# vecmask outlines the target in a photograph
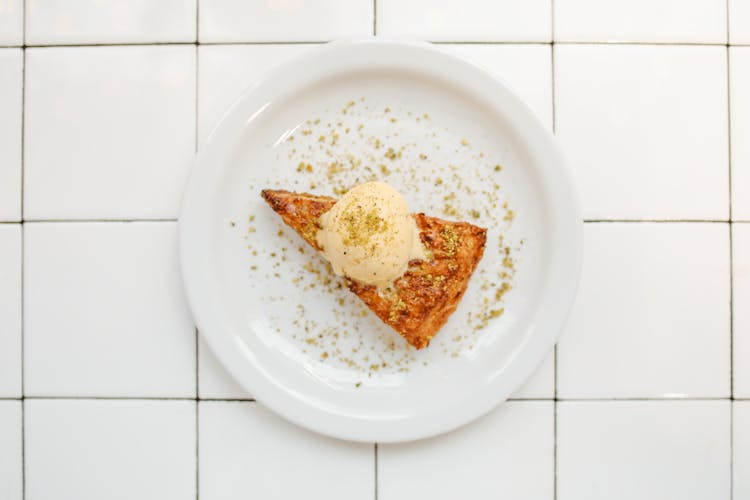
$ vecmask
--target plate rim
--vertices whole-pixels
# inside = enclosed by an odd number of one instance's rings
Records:
[[[565,324],[579,285],[583,250],[583,226],[579,201],[572,172],[556,139],[524,102],[520,100],[504,81],[481,66],[427,42],[384,39],[370,37],[329,42],[299,54],[266,71],[233,101],[215,125],[196,153],[184,193],[178,225],[179,260],[184,292],[198,331],[212,351],[234,379],[259,402],[282,417],[302,427],[335,438],[361,442],[402,442],[429,437],[453,430],[481,417],[508,399],[514,390],[518,389],[554,346]],[[516,369],[515,381],[511,380],[512,389],[486,393],[482,401],[474,400],[470,411],[465,407],[450,418],[444,418],[439,422],[423,422],[418,419],[396,421],[367,421],[346,415],[332,413],[310,406],[275,388],[274,384],[256,370],[253,380],[240,376],[239,362],[248,366],[248,353],[240,357],[240,346],[233,343],[229,334],[223,342],[220,335],[209,333],[222,328],[215,312],[208,311],[200,304],[207,302],[194,266],[197,257],[194,245],[197,215],[193,201],[200,190],[200,181],[207,173],[206,158],[210,156],[211,148],[243,101],[255,92],[291,71],[297,65],[319,58],[335,57],[338,51],[356,50],[363,46],[392,51],[402,49],[425,51],[455,65],[462,66],[477,77],[491,80],[500,92],[515,106],[516,118],[540,138],[540,146],[553,161],[554,166],[546,169],[544,173],[553,173],[558,185],[555,203],[563,207],[567,220],[555,220],[556,226],[564,226],[568,248],[564,249],[567,256],[566,270],[554,269],[565,277],[558,285],[564,288],[558,295],[559,301],[551,306],[554,326],[548,326],[549,331],[538,333],[518,350],[526,352],[522,369]],[[421,61],[414,65],[419,70]]]

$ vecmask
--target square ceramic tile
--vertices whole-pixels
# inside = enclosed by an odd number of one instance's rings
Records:
[[[286,45],[247,45],[199,46],[198,123],[200,143],[202,143],[230,105],[248,87],[267,70],[289,58],[310,49],[310,45],[284,44]]]
[[[380,445],[378,457],[378,499],[385,500],[428,498],[432,500],[470,498],[475,500],[505,498],[517,500],[530,499],[538,500],[553,499],[554,451],[554,406],[552,402],[508,402],[478,421],[458,430],[445,435],[412,443]]]
[[[734,401],[733,406],[733,493],[735,499],[743,499],[750,498],[750,401]]]
[[[0,495],[3,500],[19,500],[23,499],[22,490],[22,410],[20,401],[0,401]]]
[[[330,500],[371,499],[374,493],[374,450],[372,445],[330,439],[294,426],[254,402],[199,402],[199,497],[205,500],[215,500],[255,498],[323,498]]]
[[[516,393],[511,396],[511,399],[552,399],[555,395],[555,352],[553,348],[550,352]]]
[[[733,219],[750,220],[750,143],[747,139],[750,135],[750,47],[730,47],[730,108],[732,143],[731,147]]]
[[[211,350],[203,338],[199,338],[198,346],[199,352],[198,364],[199,368],[199,381],[198,394],[201,399],[252,399],[252,397],[232,376],[224,367]]]
[[[440,46],[459,56],[483,66],[507,83],[511,88],[535,113],[546,127],[552,129],[552,94],[551,71],[551,47],[546,45],[517,45],[503,44],[497,45],[463,44],[449,45]]]
[[[558,347],[558,397],[563,398],[704,397],[728,397],[730,389],[729,246],[728,224],[717,223],[598,223],[584,225],[585,254],[581,282],[576,300]]]
[[[0,4],[0,45],[23,45],[23,16],[24,0],[3,0]]]
[[[26,500],[46,500],[52,498],[85,500],[150,498],[167,499],[195,499],[196,480],[195,401],[91,400],[27,400],[25,411],[25,444]]]
[[[274,41],[322,41],[344,38],[372,35],[373,23],[373,2],[369,0],[325,0],[307,1],[281,0],[271,1],[251,0],[201,0],[199,4],[199,37],[201,42]]]
[[[46,44],[132,43],[165,42],[190,42],[196,39],[196,0],[129,0],[125,2],[118,0],[46,0],[28,2],[26,17],[26,43],[31,45]]]
[[[22,229],[20,224],[0,224],[0,397],[18,397],[22,396],[21,377],[21,359],[22,355],[21,346],[21,280],[22,258]]]
[[[194,152],[195,118],[195,46],[120,46],[114,47],[27,48],[25,134],[25,216],[32,219],[173,218],[177,216],[182,193]]]
[[[424,39],[434,41],[536,41],[543,42],[551,40],[551,0],[497,0],[490,2],[483,0],[468,0],[461,2],[449,0],[411,0],[407,2],[396,0],[377,0],[377,34],[388,37]]]
[[[43,396],[110,396],[195,397],[195,332],[182,291],[177,258],[177,230],[175,222],[141,222],[137,223],[27,223],[25,230],[25,381],[27,394]]]
[[[730,43],[737,43],[750,44],[750,3],[746,0],[728,0],[729,16],[729,35]]]
[[[750,398],[750,223],[735,223],[732,228],[733,254],[733,352],[734,359],[733,368],[733,388],[735,397]]]
[[[728,500],[730,493],[730,401],[620,401],[616,402],[561,402],[558,407],[557,434],[557,476],[558,500],[598,500],[609,498],[620,500],[671,499],[691,500],[716,499]]]
[[[21,49],[11,48],[0,49],[0,111],[0,167],[0,221],[19,221],[21,217],[21,144],[22,116],[22,87],[23,53]]]
[[[593,41],[662,42],[725,43],[727,38],[726,13],[726,0],[555,0],[555,41]]]
[[[695,219],[725,219],[728,215],[728,151],[726,75],[726,48],[717,46],[581,45],[555,45],[556,131],[576,175],[582,201],[584,217],[588,219],[614,218],[619,219],[660,218]]]

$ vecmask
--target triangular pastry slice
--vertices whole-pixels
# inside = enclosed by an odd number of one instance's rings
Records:
[[[427,260],[410,260],[407,271],[395,281],[392,293],[381,294],[375,286],[362,284],[347,278],[349,289],[359,297],[378,317],[401,335],[413,346],[418,349],[425,348],[455,310],[467,288],[470,278],[483,254],[486,238],[486,229],[464,222],[451,222],[418,213],[413,215],[423,244],[428,254]],[[275,212],[309,244],[320,252],[316,236],[320,228],[319,217],[332,208],[337,200],[330,197],[279,190],[262,190],[262,196]]]

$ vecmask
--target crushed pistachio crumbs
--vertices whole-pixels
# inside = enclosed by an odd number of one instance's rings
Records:
[[[358,184],[387,177],[390,184],[410,187],[406,197],[428,200],[421,208],[427,213],[475,223],[492,229],[509,226],[517,215],[502,198],[501,181],[502,165],[476,149],[468,138],[457,137],[448,130],[433,125],[429,114],[372,106],[362,97],[359,101],[351,100],[343,107],[307,121],[297,140],[291,134],[286,140],[286,154],[293,167],[284,183],[277,178],[273,183],[285,188],[308,189],[339,197]],[[251,268],[256,283],[262,272],[265,279],[287,279],[300,289],[300,302],[323,298],[329,300],[335,323],[322,323],[299,303],[286,327],[276,326],[278,334],[289,334],[306,355],[313,356],[321,362],[338,364],[360,372],[367,377],[352,384],[357,388],[376,371],[403,372],[428,364],[428,360],[406,345],[400,337],[372,314],[348,291],[344,280],[334,275],[325,261],[306,245],[299,245],[298,236],[279,227],[276,235],[287,244],[280,253],[278,240],[271,245],[276,251],[261,251],[248,242],[253,258]],[[505,244],[500,233],[495,258],[488,242],[483,261],[472,279],[478,286],[476,305],[467,312],[464,319],[451,320],[460,331],[462,321],[469,327],[468,331],[457,335],[446,332],[432,341],[448,357],[458,357],[464,350],[473,348],[479,331],[504,314],[504,303],[515,281],[517,246]],[[367,238],[387,227],[387,222],[375,212],[347,221],[349,238]],[[432,141],[438,157],[441,145],[449,147],[453,139],[454,163],[443,165],[433,163],[424,147]],[[456,231],[449,227],[441,231],[445,255],[454,255],[460,244]],[[403,140],[401,133],[412,122],[426,128],[425,142]],[[390,300],[389,322],[396,321],[400,312],[406,309],[404,298],[396,292]],[[255,240],[255,215],[250,215],[244,240],[251,242]],[[313,241],[320,225],[312,222],[303,231],[305,237]],[[428,275],[423,278],[435,286],[445,286],[445,276]],[[269,303],[285,304],[290,297],[266,297]],[[388,125],[383,128],[373,126],[380,120]],[[457,268],[451,261],[447,266],[452,273]],[[280,315],[278,323],[284,325],[285,317]],[[297,250],[289,254],[287,247]]]

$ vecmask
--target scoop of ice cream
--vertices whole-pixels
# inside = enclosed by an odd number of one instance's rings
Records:
[[[369,182],[357,186],[349,191],[327,212],[320,217],[321,228],[317,235],[317,241],[323,250],[323,255],[331,264],[335,273],[348,277],[363,283],[385,288],[406,271],[410,260],[424,258],[425,253],[414,218],[410,214],[406,201],[394,188],[382,182]]]

